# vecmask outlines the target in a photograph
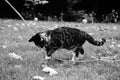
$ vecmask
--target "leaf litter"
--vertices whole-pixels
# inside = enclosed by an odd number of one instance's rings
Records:
[[[17,55],[16,53],[13,52],[13,53],[10,53],[9,56],[11,56],[11,58],[13,58],[13,59],[21,59],[22,60],[22,57],[20,55]],[[115,47],[116,42],[113,41],[113,42],[111,42],[112,44],[108,46],[112,49],[117,48]],[[13,29],[14,31],[18,32],[20,30],[17,27]],[[110,58],[112,59],[116,57],[115,55],[113,57],[111,56],[111,57],[106,57],[106,59],[109,59]],[[19,35],[17,36],[19,39],[24,39],[22,38],[22,35]],[[53,73],[50,74],[50,71],[48,69],[49,75],[56,75]],[[37,79],[41,79],[39,78],[41,76],[33,77]],[[14,66],[17,68],[21,67],[19,65]],[[6,47],[3,47],[3,48],[6,48],[7,47],[7,45],[2,45]],[[25,24],[22,23],[21,25],[25,26]],[[104,59],[105,60],[105,57],[102,57],[102,59]],[[49,67],[46,65],[48,68],[52,69],[52,68]],[[119,48],[120,47],[119,44],[117,46]],[[91,33],[92,35],[94,35],[94,33]],[[116,30],[116,28],[114,30]],[[110,53],[110,51],[108,53]],[[32,23],[31,23],[32,24]],[[11,26],[10,26],[11,27]],[[47,28],[46,28],[47,29]],[[113,44],[114,44],[114,45]],[[44,69],[44,68],[43,69]],[[53,69],[54,70],[54,69]],[[54,71],[53,71],[54,72]],[[57,73],[56,73],[57,74]],[[44,78],[44,77],[43,78]]]

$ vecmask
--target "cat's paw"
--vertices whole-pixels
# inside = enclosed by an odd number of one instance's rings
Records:
[[[47,60],[51,59],[51,57],[47,56],[45,56],[46,61]]]

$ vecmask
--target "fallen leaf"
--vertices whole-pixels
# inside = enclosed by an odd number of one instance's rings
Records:
[[[19,65],[15,65],[15,68],[19,68],[19,69],[23,66]]]
[[[109,48],[111,48],[115,49],[115,46],[114,45],[110,45]]]
[[[50,76],[58,74],[58,72],[52,68],[51,68],[46,65],[42,65],[43,69],[42,71],[45,72],[49,72],[49,74]]]
[[[46,78],[39,76],[35,76],[34,75],[33,80],[44,80]]]
[[[11,58],[23,60],[23,58],[22,57],[18,55],[13,52],[14,53],[8,53],[8,54]]]
[[[7,25],[9,29],[12,25]]]
[[[12,28],[16,31],[18,31],[18,28],[16,27]]]
[[[16,26],[20,26],[21,25],[16,23]]]
[[[20,25],[25,26],[25,24],[23,23]]]
[[[23,39],[21,35],[19,35],[18,38],[22,40]]]
[[[6,49],[8,47],[6,45],[2,45],[2,48]]]

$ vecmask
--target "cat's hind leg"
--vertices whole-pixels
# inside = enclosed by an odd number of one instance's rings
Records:
[[[73,59],[76,60],[74,59],[79,60],[79,54],[81,53],[82,56],[84,54],[84,50],[83,47],[77,47],[74,52],[73,56],[72,61]]]
[[[72,56],[73,54],[71,61],[75,61],[75,56],[76,56],[74,52],[72,52]]]

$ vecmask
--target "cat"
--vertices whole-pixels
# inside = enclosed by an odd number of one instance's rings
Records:
[[[94,38],[90,35],[84,31],[81,30],[76,28],[64,27],[58,27],[60,28],[56,28],[52,30],[48,30],[41,32],[39,32],[32,36],[29,40],[29,42],[34,42],[36,46],[41,47],[39,48],[44,48],[46,51],[46,59],[50,59],[52,55],[56,50],[61,49],[73,50],[74,53],[72,59],[70,60],[74,61],[76,57],[77,58],[79,57],[79,53],[83,54],[82,55],[84,54],[84,50],[82,46],[85,42],[86,41],[87,41],[92,44],[96,46],[102,46],[106,41],[103,37],[101,41],[98,41],[94,40]]]

